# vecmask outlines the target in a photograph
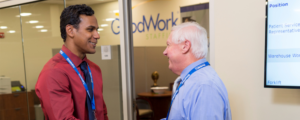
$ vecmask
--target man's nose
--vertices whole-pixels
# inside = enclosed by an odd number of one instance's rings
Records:
[[[167,50],[166,48],[163,52],[164,55],[167,56]]]
[[[96,39],[100,39],[100,35],[97,31],[94,35],[95,40]]]

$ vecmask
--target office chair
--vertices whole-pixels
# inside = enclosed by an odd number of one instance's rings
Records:
[[[137,120],[152,120],[154,119],[153,115],[154,117],[154,113],[152,109],[152,105],[150,101],[146,98],[143,98],[139,97],[141,98],[136,98],[136,109],[137,113],[136,116]]]

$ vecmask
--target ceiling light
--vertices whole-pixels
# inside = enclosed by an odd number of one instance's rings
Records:
[[[36,26],[35,28],[44,28],[44,26],[38,25],[40,26]]]
[[[41,29],[43,30],[39,30],[42,32],[47,32],[47,29]]]
[[[111,21],[115,20],[115,18],[107,18],[106,21]]]
[[[29,13],[22,13],[19,15],[24,16],[29,16],[33,14]]]
[[[115,10],[112,12],[116,13],[119,13],[119,10]]]
[[[7,29],[7,26],[0,26],[1,29]]]
[[[103,28],[99,28],[98,31],[103,31]]]
[[[15,33],[15,31],[13,30],[11,30],[7,32],[11,33]]]
[[[32,20],[28,22],[32,24],[34,23],[36,23],[40,22],[36,20]]]
[[[104,27],[108,26],[108,24],[102,24],[99,26]]]

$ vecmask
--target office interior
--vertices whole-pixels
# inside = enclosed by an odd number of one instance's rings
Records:
[[[158,85],[170,87],[170,84],[178,77],[168,69],[168,60],[162,53],[166,46],[166,42],[172,26],[172,22],[179,24],[185,21],[183,18],[196,19],[187,13],[182,13],[180,8],[190,6],[205,4],[209,4],[209,12],[203,12],[196,15],[202,20],[210,20],[200,24],[207,29],[209,38],[209,54],[207,58],[222,80],[227,88],[232,112],[233,119],[242,120],[299,120],[298,112],[300,109],[300,89],[286,89],[264,88],[264,60],[265,38],[265,9],[266,1],[256,0],[246,0],[242,1],[230,0],[131,0],[132,10],[133,35],[134,57],[133,61],[134,65],[134,98],[140,98],[139,93],[147,93],[151,92],[150,88],[153,83],[151,75],[155,70],[159,73]],[[87,4],[93,8],[99,25],[99,33],[101,38],[98,41],[96,54],[86,56],[102,68],[104,91],[104,97],[108,111],[108,116],[110,120],[128,120],[128,111],[124,107],[127,102],[123,100],[124,94],[124,89],[122,88],[121,53],[120,24],[119,16],[120,1],[114,0],[47,0],[37,2],[13,6],[0,9],[0,33],[4,33],[4,38],[0,38],[0,74],[1,80],[0,87],[3,88],[11,87],[11,91],[5,91],[0,94],[0,120],[43,120],[43,113],[38,99],[34,93],[34,88],[40,72],[45,64],[53,55],[59,51],[63,44],[63,41],[60,36],[59,17],[63,9],[69,5],[80,4]],[[102,59],[101,46],[109,46],[111,53],[111,59]],[[148,100],[138,99],[142,103],[139,109],[133,109],[134,114],[140,109],[152,109]],[[149,31],[146,25],[142,26],[144,19],[149,22],[151,17],[154,22],[159,21],[158,25],[156,29],[153,28],[154,23],[150,25]],[[135,117],[133,119],[150,119],[155,118],[155,111],[151,110],[149,116]],[[155,101],[154,105],[161,104],[161,101]]]

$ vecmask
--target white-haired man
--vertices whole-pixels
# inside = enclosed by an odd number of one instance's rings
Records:
[[[173,27],[170,35],[167,41],[167,46],[163,54],[168,57],[169,61],[169,69],[176,74],[181,76],[175,81],[173,94],[170,108],[167,117],[164,119],[171,120],[231,120],[231,111],[229,103],[227,91],[224,84],[215,71],[208,63],[205,58],[208,50],[208,46],[207,33],[205,29],[198,24],[194,22],[187,22],[174,27]]]

